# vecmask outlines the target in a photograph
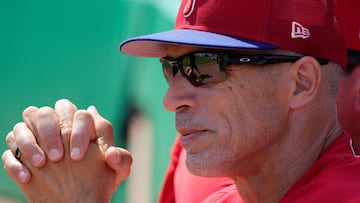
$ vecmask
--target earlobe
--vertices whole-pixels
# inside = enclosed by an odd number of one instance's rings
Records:
[[[293,109],[297,109],[302,107],[308,104],[312,100],[313,100],[318,91],[321,81],[321,68],[319,64],[313,57],[305,56],[293,64],[292,63],[291,73],[293,78],[295,82],[295,86],[294,91],[290,93],[289,106]]]

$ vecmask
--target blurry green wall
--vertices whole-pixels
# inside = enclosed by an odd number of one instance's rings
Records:
[[[152,122],[155,137],[153,141],[154,147],[153,202],[156,202],[157,194],[160,188],[169,159],[169,153],[175,134],[173,115],[163,109],[161,101],[166,85],[157,59],[141,59],[120,54],[117,47],[121,41],[129,37],[165,30],[172,28],[177,8],[179,4],[179,0],[156,1],[86,0],[75,1],[65,0],[61,1],[29,0],[10,1],[2,0],[0,4],[0,134],[0,152],[6,149],[5,137],[15,123],[20,122],[22,110],[30,105],[39,106],[53,106],[55,101],[61,98],[67,98],[71,100],[80,108],[86,108],[90,105],[95,105],[103,116],[114,124],[117,145],[126,147],[123,128],[129,106],[134,106],[144,113]],[[7,175],[4,170],[0,170],[0,196],[14,197],[26,201],[16,185]],[[113,202],[123,202],[126,193],[124,183],[113,199]]]

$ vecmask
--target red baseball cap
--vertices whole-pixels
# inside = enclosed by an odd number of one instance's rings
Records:
[[[344,33],[347,48],[355,50],[360,51],[360,0],[337,0],[335,1],[336,11],[335,9],[337,18],[339,21]]]
[[[235,49],[242,49],[265,50],[279,48],[290,50],[302,54],[327,59],[345,66],[346,62],[346,49],[341,30],[334,16],[334,0],[214,0],[183,0],[180,6],[175,25],[173,30],[128,39],[120,44],[120,51],[126,54],[137,56],[150,57],[162,57],[166,56],[169,44],[200,46],[208,48]]]

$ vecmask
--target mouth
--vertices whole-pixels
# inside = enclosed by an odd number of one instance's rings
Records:
[[[205,135],[207,134],[207,130],[199,129],[178,129],[178,132],[181,136],[181,143],[185,150],[186,149],[188,151],[193,151],[190,149],[197,148],[202,141],[202,139],[206,137]]]
[[[182,137],[183,135],[183,137],[192,135],[202,133],[200,132],[205,132],[206,130],[194,128],[185,128],[177,127],[177,131]]]
[[[201,119],[197,116],[192,114],[178,114],[180,113],[176,114],[176,129],[179,135],[180,135],[181,143],[184,149],[189,153],[193,152],[195,153],[200,151],[208,145],[210,141],[212,136],[208,136],[213,134],[212,129],[206,128],[208,127],[207,120],[205,119]]]

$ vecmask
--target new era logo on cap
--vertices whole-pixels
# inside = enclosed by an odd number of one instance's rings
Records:
[[[310,33],[309,29],[306,28],[299,23],[294,21],[292,23],[292,27],[291,38],[300,38],[305,39],[310,37]]]
[[[191,15],[193,12],[195,7],[196,1],[197,0],[187,0],[186,4],[183,10],[184,17],[186,18],[190,16],[191,16]]]

